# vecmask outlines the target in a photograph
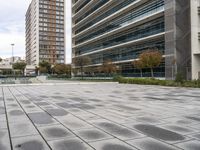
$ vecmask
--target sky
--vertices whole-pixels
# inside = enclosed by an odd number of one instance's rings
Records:
[[[31,1],[32,0],[7,0],[2,2],[0,6],[0,57],[5,58],[11,57],[12,53],[12,49],[11,44],[13,43],[15,44],[14,49],[14,56],[15,56],[25,57],[25,17],[26,11]],[[65,0],[65,5],[66,14],[65,18],[66,26],[66,62],[69,63],[71,62],[71,1],[69,0]]]

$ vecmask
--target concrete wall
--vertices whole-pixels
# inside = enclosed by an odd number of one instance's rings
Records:
[[[178,72],[182,74],[183,74],[186,79],[191,79],[191,44],[190,39],[191,35],[190,18],[190,1],[188,0],[165,0],[165,28],[166,32],[165,39],[165,50],[166,60],[165,58],[166,64],[165,63],[166,71],[166,78],[169,79],[174,79],[176,75]]]
[[[198,8],[200,5],[200,0],[191,0],[191,8],[192,6],[191,13],[191,45],[192,55],[191,53],[192,59],[192,79],[197,79],[199,78],[200,66],[200,44],[199,35],[198,35],[200,31],[200,21],[199,17],[200,17],[198,13]]]

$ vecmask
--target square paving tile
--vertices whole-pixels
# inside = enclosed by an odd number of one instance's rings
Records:
[[[52,140],[67,138],[75,136],[76,135],[72,135],[74,134],[72,133],[67,129],[61,125],[51,125],[53,126],[48,126],[40,127],[38,128],[41,133],[47,141]]]
[[[50,149],[42,138],[38,135],[39,136],[29,136],[17,138],[12,139],[13,145],[13,149],[16,150],[50,150]]]
[[[77,138],[74,138],[70,139],[56,140],[49,142],[51,147],[52,147],[53,150],[94,150],[94,149],[90,147],[90,146],[79,139]]]
[[[7,122],[3,121],[0,121],[0,130],[3,129],[7,129]]]
[[[0,150],[10,150],[11,148],[10,142],[9,138],[8,131],[3,129],[0,129]]]
[[[73,130],[79,130],[85,128],[91,128],[92,126],[86,122],[72,115],[69,115],[65,116],[66,117],[60,119],[59,121],[63,123],[67,128],[69,128]]]
[[[89,129],[83,129],[79,131],[74,132],[83,139],[88,142],[97,141],[107,139],[112,138],[114,137],[96,128],[91,128]]]
[[[32,122],[38,126],[47,125],[57,124],[57,123],[50,115],[45,112],[36,112],[34,113],[29,113],[28,115],[32,121]]]
[[[164,128],[175,132],[180,134],[185,135],[191,134],[199,131],[197,130],[195,130],[189,127],[184,126],[186,127],[184,127],[172,124],[167,125],[161,126]]]
[[[32,123],[28,122],[24,122],[20,123],[19,122],[15,123],[10,123],[9,126],[11,134],[11,137],[15,137],[30,136],[39,134],[35,128]]]
[[[108,139],[110,140],[106,140],[95,142],[90,143],[90,145],[96,149],[97,150],[137,150],[137,149],[129,145],[128,144],[121,141],[117,139]]]
[[[200,150],[200,141],[194,140],[190,141],[188,141],[183,143],[177,144],[177,146],[185,150]]]
[[[1,115],[0,116],[0,122],[5,122],[6,120],[6,116],[7,115],[3,114]]]
[[[128,140],[142,137],[145,135],[140,134],[140,133],[133,130],[127,128],[123,126],[121,126],[112,122],[106,121],[99,121],[95,123],[94,124],[99,128],[100,128],[108,133],[113,136],[118,138],[122,140]]]
[[[104,83],[70,82],[66,81],[66,83],[52,84],[43,84],[24,86],[7,86],[1,87],[0,94],[0,150],[2,146],[4,150],[10,149],[7,122],[8,122],[10,131],[11,139],[13,143],[14,150],[48,150],[50,145],[53,150],[89,150],[93,149],[98,150],[130,150],[134,149],[141,150],[170,150],[179,149],[194,150],[199,149],[200,109],[200,103],[199,99],[200,89],[180,88],[152,86],[134,85],[111,83]],[[5,140],[8,144],[4,144]]]
[[[188,136],[198,139],[196,140],[200,140],[200,133],[195,133],[197,134],[190,135]]]
[[[165,143],[154,139],[152,138],[143,138],[139,139],[128,141],[128,143],[139,149],[144,150],[176,150],[180,149],[176,147]]]

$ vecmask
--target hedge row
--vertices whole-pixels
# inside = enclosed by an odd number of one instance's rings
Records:
[[[118,77],[117,80],[119,83],[128,84],[133,84],[150,85],[156,85],[165,86],[182,87],[187,87],[200,88],[200,80],[190,81],[177,82],[169,80],[162,80],[151,78],[130,78]]]

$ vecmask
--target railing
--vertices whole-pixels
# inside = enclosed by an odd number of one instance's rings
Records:
[[[29,80],[33,77],[19,77],[15,76],[17,77],[12,76],[8,77],[10,76],[1,75],[0,78],[0,84],[30,84],[33,83]]]

